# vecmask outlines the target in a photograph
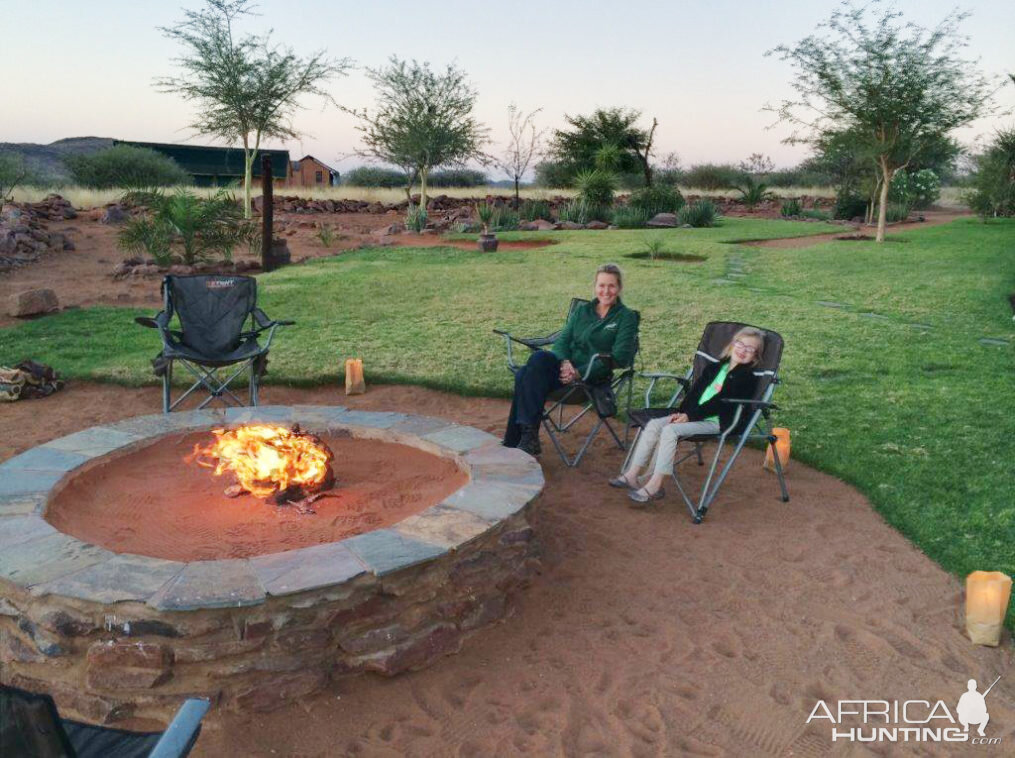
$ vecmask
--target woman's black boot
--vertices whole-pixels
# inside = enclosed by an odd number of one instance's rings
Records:
[[[538,456],[541,452],[541,446],[539,440],[539,425],[522,425],[521,430],[521,437],[517,445],[517,448],[533,456]]]

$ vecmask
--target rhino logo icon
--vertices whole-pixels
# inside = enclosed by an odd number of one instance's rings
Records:
[[[999,680],[1000,675],[983,694],[979,693],[977,689],[977,683],[975,679],[968,680],[966,692],[962,694],[956,707],[957,716],[959,721],[968,733],[970,725],[978,725],[977,732],[981,737],[985,736],[984,731],[989,719],[985,698],[988,693]]]

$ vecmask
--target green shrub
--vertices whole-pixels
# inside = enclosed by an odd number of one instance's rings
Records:
[[[341,180],[341,185],[362,187],[381,188],[400,188],[405,186],[407,182],[406,174],[399,170],[368,166],[360,166],[343,173]]]
[[[909,205],[905,203],[895,202],[889,202],[886,211],[886,222],[892,222],[905,221],[909,216],[911,209]]]
[[[508,208],[499,208],[495,214],[494,218],[493,229],[497,231],[510,231],[517,230],[520,224],[520,217],[518,213]]]
[[[428,177],[428,185],[432,187],[444,188],[449,187],[474,187],[485,186],[488,182],[488,176],[482,171],[467,169],[447,169],[431,173]]]
[[[826,221],[831,219],[831,214],[827,212],[816,209],[806,209],[797,214],[804,218]]]
[[[850,220],[857,217],[864,217],[867,211],[867,200],[859,195],[848,193],[840,193],[836,198],[835,204],[833,210],[833,218],[843,220]]]
[[[317,223],[315,235],[320,241],[322,246],[326,248],[331,248],[335,242],[343,238],[342,234],[338,232],[336,228],[322,223]]]
[[[426,227],[427,219],[427,213],[425,207],[414,205],[410,203],[407,209],[405,224],[407,229],[417,232],[421,232]]]
[[[1002,217],[1015,215],[1015,128],[999,131],[994,141],[984,153],[974,158],[975,169],[970,178],[971,189],[962,196],[971,209],[985,220],[990,217]]]
[[[486,202],[475,204],[476,217],[485,230],[489,230],[493,226],[496,214],[497,215],[495,206]]]
[[[632,193],[627,204],[632,208],[644,211],[650,218],[659,213],[676,213],[685,203],[683,196],[676,187],[663,185],[657,185],[636,190]]]
[[[612,217],[612,209],[607,206],[590,203],[580,197],[573,199],[559,208],[558,215],[560,221],[569,221],[581,224],[586,224],[594,220],[609,221]]]
[[[526,200],[521,204],[520,217],[526,221],[534,221],[538,219],[550,220],[552,217],[550,204],[546,201],[542,200]]]
[[[620,206],[614,209],[612,217],[612,223],[622,229],[632,229],[645,227],[647,223],[654,215],[642,209],[629,206]]]
[[[675,187],[684,182],[684,172],[679,169],[672,169],[662,168],[656,169],[653,173],[653,179],[654,185]]]
[[[708,164],[694,165],[683,174],[683,186],[712,190],[731,188],[741,181],[745,175],[743,171],[729,164]]]
[[[565,188],[573,186],[574,175],[573,170],[562,162],[554,161],[543,161],[535,165],[535,186],[550,188]]]
[[[784,201],[781,206],[780,211],[781,216],[786,217],[797,217],[802,215],[802,207],[800,201],[795,198]]]
[[[911,174],[904,170],[897,171],[893,177],[889,192],[889,198],[894,201],[905,204],[914,209],[926,209],[940,198],[940,181],[934,171],[930,169],[924,169]]]
[[[665,243],[662,237],[653,237],[645,240],[644,243],[645,248],[644,252],[653,260],[657,259],[663,251]]]
[[[740,193],[740,199],[747,208],[751,208],[764,201],[774,197],[773,193],[769,191],[766,184],[760,182],[756,182],[752,176],[744,174],[733,187],[736,191]]]
[[[710,227],[715,226],[719,215],[715,205],[709,199],[703,198],[682,207],[677,215],[677,220],[680,225],[689,225],[696,228]]]
[[[595,169],[579,172],[575,177],[575,185],[578,190],[578,197],[590,205],[603,206],[611,206],[613,202],[614,192],[617,185],[617,178],[612,172],[601,169]]]
[[[125,145],[116,145],[110,148],[93,153],[65,156],[64,161],[75,183],[85,187],[96,189],[125,188],[138,190],[159,187],[165,187],[191,183],[192,179],[176,162],[164,155],[153,150]]]
[[[184,262],[189,265],[209,259],[214,253],[229,261],[234,246],[244,241],[250,242],[257,227],[242,218],[242,207],[233,195],[223,190],[208,198],[199,197],[189,191],[180,189],[170,195],[162,191],[131,192],[125,195],[122,202],[145,207],[145,213],[128,221],[119,234],[118,244],[129,253],[147,253],[161,265],[165,265],[171,257],[171,246],[175,241],[181,245]]]

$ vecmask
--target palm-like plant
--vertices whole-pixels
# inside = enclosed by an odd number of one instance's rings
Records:
[[[775,196],[773,192],[768,189],[767,185],[761,182],[756,182],[752,176],[746,174],[732,187],[741,193],[741,200],[747,208],[752,208],[758,204]]]
[[[243,221],[242,210],[235,197],[223,190],[208,198],[201,198],[186,190],[181,189],[169,194],[162,190],[130,192],[124,196],[123,202],[144,207],[145,214],[129,221],[119,235],[119,246],[132,253],[148,252],[161,266],[169,263],[173,242],[179,242],[184,262],[189,265],[217,253],[229,261],[234,246],[250,238],[251,226]]]

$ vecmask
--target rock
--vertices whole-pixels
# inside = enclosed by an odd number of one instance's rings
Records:
[[[404,233],[406,230],[405,226],[399,223],[395,223],[377,230],[372,233],[376,236],[396,235]]]
[[[11,316],[22,318],[40,315],[59,310],[59,303],[55,292],[50,289],[34,289],[19,293],[11,297],[7,313]]]
[[[521,226],[520,228],[524,230],[537,231],[549,231],[554,229],[555,225],[551,222],[544,219],[537,219]]]
[[[668,228],[674,228],[678,226],[676,214],[670,213],[659,213],[647,222],[647,226],[651,227]]]
[[[290,674],[283,674],[260,681],[257,685],[238,694],[233,702],[239,710],[260,712],[272,710],[290,705],[293,699],[305,696],[324,688],[329,680],[327,670],[309,670]]]
[[[421,667],[435,659],[459,651],[462,640],[462,633],[452,624],[441,623],[428,628],[402,643],[379,653],[371,654],[363,663],[366,669],[389,677],[401,672]]]
[[[558,222],[555,226],[556,229],[565,230],[581,230],[587,228],[583,225],[575,222],[569,221],[561,221],[563,222]]]
[[[86,681],[89,688],[103,690],[148,689],[163,683],[170,677],[172,661],[171,650],[162,644],[139,641],[108,641],[94,643],[88,648]]]
[[[194,274],[195,270],[194,266],[184,265],[172,265],[169,269],[170,275],[186,276]]]
[[[113,205],[106,208],[99,219],[99,223],[106,224],[119,224],[124,223],[130,218],[129,213],[121,207],[117,205]]]
[[[605,230],[610,226],[606,223],[598,220],[594,220],[586,224],[586,228],[590,230]]]

